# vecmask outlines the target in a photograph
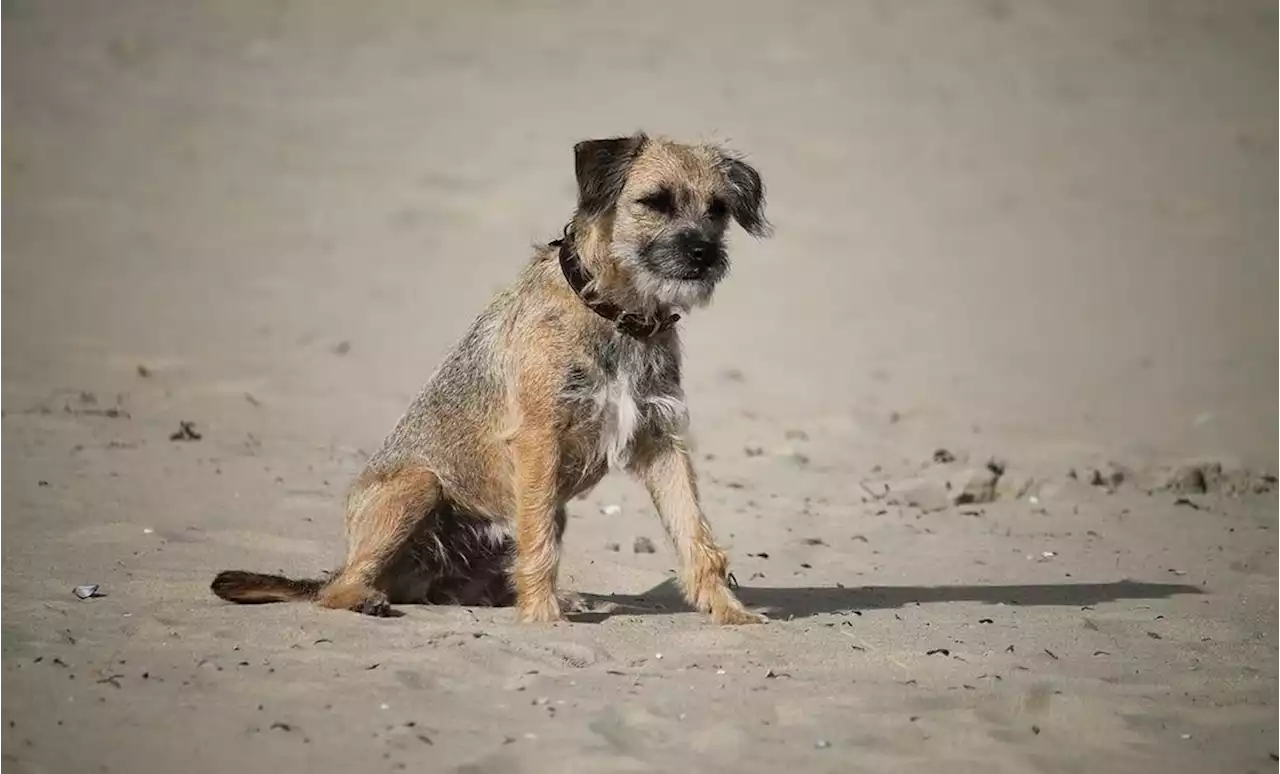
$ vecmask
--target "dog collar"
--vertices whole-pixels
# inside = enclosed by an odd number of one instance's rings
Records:
[[[608,301],[594,297],[584,290],[592,278],[573,247],[571,236],[566,233],[565,237],[553,241],[549,244],[559,248],[559,263],[568,284],[587,307],[600,316],[614,323],[617,329],[636,339],[649,338],[673,327],[681,317],[675,312],[664,316],[646,316],[628,312]]]

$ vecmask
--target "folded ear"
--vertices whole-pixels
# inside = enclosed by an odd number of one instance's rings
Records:
[[[639,133],[633,136],[581,141],[574,146],[575,168],[578,190],[578,210],[586,216],[599,216],[614,207],[622,191],[631,165],[647,141],[646,135]]]
[[[725,151],[721,151],[721,161],[719,166],[726,180],[728,189],[727,202],[730,213],[743,229],[754,237],[766,237],[772,235],[772,227],[764,215],[765,199],[765,188],[760,175],[756,169],[737,156]]]

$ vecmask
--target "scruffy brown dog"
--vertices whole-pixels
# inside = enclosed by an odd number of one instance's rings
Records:
[[[721,147],[685,144],[639,135],[579,142],[574,148],[579,203],[563,238],[538,249],[512,287],[497,296],[443,362],[351,487],[346,506],[347,557],[342,569],[325,580],[297,580],[240,571],[222,571],[211,584],[215,595],[240,604],[312,599],[324,606],[380,616],[396,615],[390,604],[516,605],[520,621],[545,622],[563,618],[556,583],[567,501],[595,486],[610,468],[624,468],[644,482],[681,561],[680,585],[688,602],[721,624],[747,624],[767,620],[744,607],[729,588],[726,555],[717,547],[700,505],[693,463],[683,439],[688,424],[676,323],[681,313],[706,304],[729,267],[724,240],[730,217],[754,237],[767,236],[762,179],[754,168]]]

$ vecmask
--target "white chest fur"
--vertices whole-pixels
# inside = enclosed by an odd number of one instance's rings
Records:
[[[625,369],[619,369],[612,377],[605,380],[597,389],[594,398],[600,414],[598,453],[613,468],[624,467],[630,462],[632,449],[637,435],[644,429],[668,433],[680,432],[688,414],[685,403],[681,395],[640,389],[634,374]]]
[[[630,457],[630,448],[641,423],[641,408],[636,396],[632,377],[627,371],[619,370],[613,377],[606,380],[597,391],[595,399],[601,413],[598,445],[599,455],[606,459],[610,468],[625,466]]]

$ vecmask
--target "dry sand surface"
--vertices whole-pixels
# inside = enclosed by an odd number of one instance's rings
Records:
[[[47,2],[4,0],[3,757],[15,772],[904,772],[1267,772],[1277,767],[1277,468],[1276,7],[1266,2],[667,2],[629,3]],[[711,308],[681,322],[705,504],[749,604],[772,612],[767,627],[719,628],[682,606],[669,587],[674,557],[638,484],[613,476],[572,510],[561,583],[586,595],[589,611],[559,626],[517,627],[510,610],[410,607],[402,619],[374,620],[299,604],[236,608],[208,593],[213,573],[228,566],[311,575],[341,558],[341,491],[478,309],[565,220],[573,201],[571,143],[641,129],[686,138],[718,137],[749,154],[768,182],[775,239],[734,238],[734,271]],[[71,589],[92,582],[104,596],[79,601]],[[170,440],[185,420],[200,439]]]

